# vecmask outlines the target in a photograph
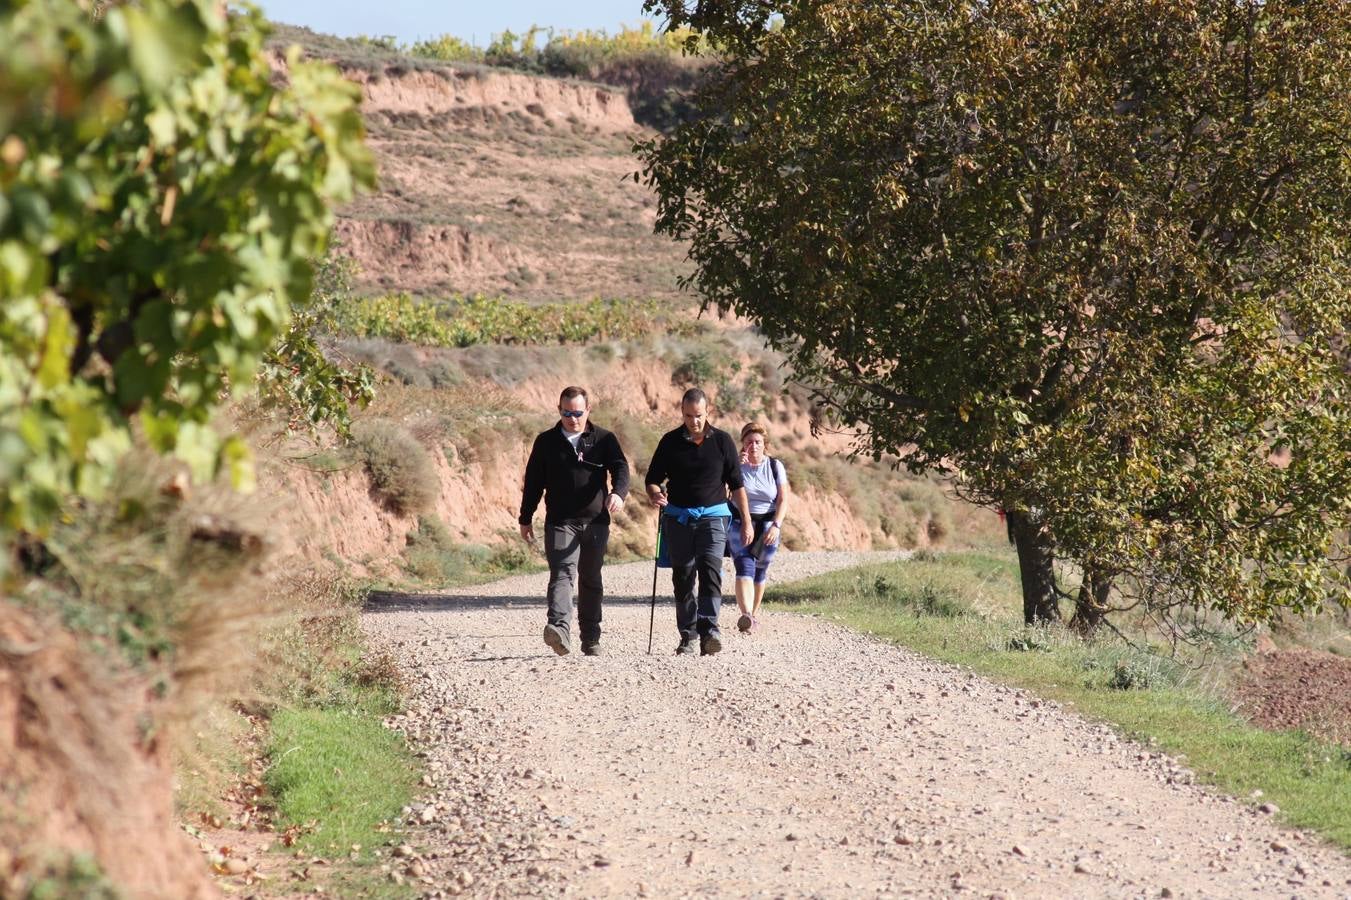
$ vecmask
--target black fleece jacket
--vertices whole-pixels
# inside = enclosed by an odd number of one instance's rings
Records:
[[[628,462],[615,435],[588,422],[575,451],[559,425],[539,434],[534,442],[526,468],[519,523],[529,526],[543,494],[546,508],[545,524],[571,524],[610,520],[604,505],[609,492],[627,498],[630,478]],[[611,484],[607,490],[607,473]]]

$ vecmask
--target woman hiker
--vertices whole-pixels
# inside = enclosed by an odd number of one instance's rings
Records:
[[[735,583],[736,598],[740,615],[737,621],[738,629],[745,634],[758,629],[758,611],[762,602],[769,567],[778,548],[789,498],[789,486],[783,461],[768,456],[766,449],[766,428],[753,421],[744,426],[740,433],[742,450],[740,470],[755,534],[749,546],[742,543],[742,532],[733,510],[733,525],[727,535],[736,574]]]

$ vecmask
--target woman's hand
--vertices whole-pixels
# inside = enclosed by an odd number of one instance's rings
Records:
[[[765,546],[777,546],[781,531],[779,527],[772,524],[768,527],[766,531]]]

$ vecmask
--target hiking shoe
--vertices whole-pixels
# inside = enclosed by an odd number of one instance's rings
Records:
[[[696,653],[696,639],[693,637],[684,637],[675,651],[676,655],[692,655]]]
[[[598,641],[583,641],[581,647],[583,655],[588,656],[600,656],[604,655],[600,645]]]
[[[567,655],[570,651],[570,640],[568,631],[564,628],[550,624],[544,626],[543,635],[544,642],[559,656]]]
[[[722,648],[722,644],[719,633],[715,631],[703,636],[700,640],[700,653],[705,656],[717,654]]]
[[[754,620],[749,614],[742,613],[737,620],[737,627],[740,632],[747,633],[753,629],[754,625]]]

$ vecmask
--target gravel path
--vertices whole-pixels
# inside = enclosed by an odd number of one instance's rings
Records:
[[[425,798],[408,811],[419,852],[405,846],[391,863],[391,877],[421,883],[427,896],[630,896],[827,897],[895,896],[1066,897],[1351,897],[1351,860],[1247,807],[1189,785],[1190,774],[1174,763],[1048,702],[811,617],[769,612],[759,634],[736,634],[734,601],[724,604],[724,653],[708,658],[672,656],[677,639],[670,601],[659,606],[653,656],[645,655],[652,568],[641,563],[606,568],[605,657],[555,657],[542,643],[544,574],[523,576],[441,595],[380,597],[363,621],[370,634],[396,651],[413,685],[409,711],[391,720],[426,758]],[[889,555],[783,552],[775,564],[781,581]],[[669,573],[662,571],[658,597],[669,597]]]

